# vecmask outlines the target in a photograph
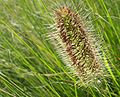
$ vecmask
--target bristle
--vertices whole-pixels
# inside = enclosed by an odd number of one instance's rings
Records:
[[[76,67],[77,69],[77,73],[78,71],[81,76],[84,75],[88,75],[87,72],[90,71],[91,73],[96,71],[99,70],[100,66],[101,66],[99,62],[97,61],[94,48],[92,48],[92,46],[89,41],[88,38],[87,34],[84,29],[85,29],[83,25],[81,19],[80,21],[80,16],[67,7],[66,8],[65,6],[61,8],[56,10],[55,15],[56,17],[57,27],[60,31],[59,30],[60,36],[58,37],[60,37],[62,41],[65,45],[65,47],[66,51],[72,62],[72,64],[71,65]]]
[[[86,17],[81,17],[78,12],[77,12],[73,9],[72,9],[68,6],[60,6],[55,9],[54,10],[54,19],[55,23],[54,28],[54,32],[49,34],[50,39],[55,48],[59,55],[66,65],[69,65],[75,73],[82,81],[86,82],[86,79],[88,82],[88,79],[91,80],[98,76],[102,75],[102,61],[101,61],[99,56],[102,55],[98,52],[100,51],[99,46],[96,42],[95,36],[88,32],[92,32],[94,27],[93,26],[89,21],[85,21],[86,18],[89,17],[90,13],[85,16]],[[84,20],[82,20],[83,18]],[[52,26],[49,28],[51,28]],[[91,25],[88,25],[89,24]]]

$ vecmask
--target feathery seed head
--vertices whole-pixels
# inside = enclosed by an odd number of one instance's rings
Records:
[[[89,39],[89,35],[87,31],[86,31],[82,20],[81,19],[80,15],[73,11],[69,8],[65,6],[63,7],[58,8],[60,9],[55,10],[55,19],[57,32],[56,32],[57,34],[52,37],[57,40],[58,40],[58,44],[59,44],[62,46],[59,48],[63,50],[60,50],[66,52],[64,53],[66,57],[69,61],[70,63],[70,67],[73,68],[74,68],[75,72],[80,78],[80,79],[85,81],[89,79],[91,80],[92,78],[97,77],[101,74],[101,67],[102,67],[100,62],[97,56],[96,52],[96,48],[94,48],[93,44]],[[64,59],[63,57],[62,59]]]

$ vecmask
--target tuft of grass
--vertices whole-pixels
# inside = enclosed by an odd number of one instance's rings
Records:
[[[119,24],[120,26],[120,0],[82,0],[66,0],[8,0],[0,0],[0,96],[5,97],[119,97],[120,95],[120,36],[120,32],[119,34],[120,29]],[[101,81],[93,84],[86,87],[84,83],[80,82],[78,78],[66,65],[55,50],[49,41],[49,40],[44,37],[49,30],[46,28],[50,26],[47,24],[53,24],[54,22],[52,18],[52,12],[49,7],[54,8],[53,6],[58,7],[58,9],[60,5],[66,5],[69,4],[73,9],[77,10],[77,5],[79,4],[82,6],[78,6],[83,10],[87,10],[87,14],[91,16],[91,24],[94,24],[95,31],[97,40],[99,40],[99,35],[103,39],[100,43],[102,44],[101,50],[103,54],[101,58],[104,62],[106,73],[110,76],[104,76]],[[107,51],[106,49],[107,46]]]

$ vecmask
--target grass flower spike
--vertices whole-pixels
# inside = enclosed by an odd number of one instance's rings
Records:
[[[66,6],[63,6],[55,10],[54,14],[55,18],[56,30],[54,33],[50,33],[51,39],[54,46],[55,44],[56,49],[58,53],[61,57],[65,64],[70,66],[70,67],[78,77],[80,77],[81,80],[85,82],[88,81],[90,81],[95,78],[101,75],[102,73],[102,65],[98,55],[98,48],[95,48],[95,44],[91,41],[93,38],[86,29],[87,29],[83,21],[82,20],[81,16],[76,12],[75,12],[70,8]]]

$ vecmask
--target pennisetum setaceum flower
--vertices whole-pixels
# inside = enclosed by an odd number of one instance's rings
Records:
[[[54,9],[53,14],[54,28],[53,26],[54,31],[49,33],[48,34],[50,39],[52,43],[55,47],[59,55],[67,66],[68,66],[73,70],[75,75],[77,75],[80,79],[82,81],[87,83],[88,82],[97,78],[101,78],[99,77],[103,75],[103,65],[100,58],[100,50],[98,46],[97,47],[95,42],[97,42],[95,37],[93,37],[92,32],[91,33],[89,29],[91,29],[89,25],[85,22],[89,22],[86,20],[82,18],[85,18],[81,16],[77,10],[72,9],[73,7],[65,5],[60,5],[60,6]],[[90,25],[92,25],[91,23]]]

